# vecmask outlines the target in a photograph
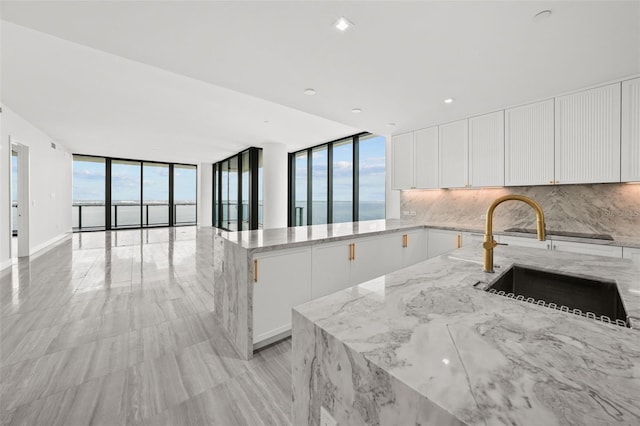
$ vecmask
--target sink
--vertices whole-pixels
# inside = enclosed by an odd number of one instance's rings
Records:
[[[495,280],[483,286],[478,286],[485,283],[477,283],[475,287],[495,294],[561,310],[594,319],[629,327],[629,322],[615,282],[596,278],[567,275],[518,265],[514,265]]]

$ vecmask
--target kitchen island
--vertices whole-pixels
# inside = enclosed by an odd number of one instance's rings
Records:
[[[574,425],[640,424],[640,333],[635,329],[609,324],[553,309],[495,295],[477,289],[476,283],[490,281],[514,264],[580,276],[593,276],[615,281],[632,326],[640,327],[640,269],[629,260],[517,247],[499,247],[495,253],[496,275],[482,272],[482,247],[475,244],[296,307],[293,319],[293,424],[377,424],[388,425],[421,424],[450,425],[465,424]]]

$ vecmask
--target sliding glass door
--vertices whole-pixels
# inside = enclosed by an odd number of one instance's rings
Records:
[[[106,225],[106,162],[105,158],[84,156],[74,156],[73,167],[73,178],[72,191],[73,195],[72,206],[72,225],[74,229],[97,230],[105,229]]]
[[[170,167],[168,164],[144,162],[143,167],[143,214],[142,218],[144,226],[165,226],[169,225],[169,207],[170,203],[169,196],[169,179]]]
[[[135,227],[140,227],[142,222],[142,208],[141,199],[142,195],[141,190],[142,176],[141,163],[137,161],[112,160],[111,165],[111,220],[113,229]]]
[[[195,224],[197,212],[196,205],[197,181],[197,170],[196,166],[186,165],[180,165],[176,164],[174,167],[174,180],[173,184],[174,190],[174,224],[178,225],[189,224]]]

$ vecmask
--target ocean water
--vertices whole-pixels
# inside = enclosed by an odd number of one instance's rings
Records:
[[[385,219],[385,201],[362,201],[359,205],[359,221]],[[334,201],[333,206],[333,223],[348,222],[352,222],[352,202],[348,201]],[[314,224],[321,224],[327,222],[327,202],[312,202],[312,218]],[[296,202],[296,216],[303,219],[296,222],[299,224],[306,225],[306,202]]]

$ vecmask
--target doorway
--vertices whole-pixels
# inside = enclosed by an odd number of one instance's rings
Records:
[[[13,141],[10,142],[11,150],[11,179],[11,242],[10,252],[12,258],[30,256],[29,237],[29,208],[30,204],[29,183],[29,151],[28,146]]]

